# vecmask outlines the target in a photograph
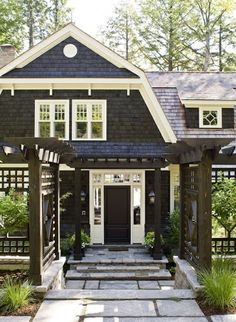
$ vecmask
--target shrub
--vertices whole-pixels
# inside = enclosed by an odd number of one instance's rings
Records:
[[[204,270],[199,273],[199,278],[203,286],[203,289],[200,295],[207,306],[222,310],[224,310],[236,306],[236,274],[234,270],[232,261],[226,259],[220,258],[214,261],[213,260],[212,270]]]
[[[18,309],[29,304],[32,300],[33,290],[32,286],[27,282],[29,281],[22,282],[8,278],[4,281],[1,292],[0,299],[0,305],[2,310],[10,312]]]
[[[66,238],[61,240],[61,252],[63,256],[70,254],[73,250],[75,242],[75,234],[68,234]],[[90,245],[90,236],[83,230],[81,230],[81,245],[82,249],[83,249]]]
[[[29,217],[28,214],[28,209],[27,198],[25,195],[18,193],[13,189],[11,189],[8,195],[0,197],[0,233],[3,234],[12,233],[25,227],[28,222]]]
[[[154,248],[155,237],[155,233],[152,231],[150,232],[148,232],[145,236],[144,242],[145,246],[146,246],[152,249]],[[163,240],[162,234],[161,236],[161,243],[163,246],[164,241]]]

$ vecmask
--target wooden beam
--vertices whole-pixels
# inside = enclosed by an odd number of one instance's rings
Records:
[[[156,169],[155,170],[155,174],[154,189],[155,193],[154,212],[154,223],[155,241],[153,255],[154,260],[155,259],[161,259],[162,257],[161,244],[161,189],[161,172],[160,168]]]
[[[74,260],[78,260],[82,259],[81,238],[81,215],[82,215],[81,198],[82,182],[81,169],[79,168],[75,168],[75,176],[74,174],[75,182],[74,200],[74,204],[75,224],[75,241]]]
[[[41,285],[43,280],[43,230],[42,207],[42,183],[41,179],[42,167],[35,150],[31,149],[28,154],[29,158],[29,209],[30,213],[29,220],[29,233],[30,255],[30,276],[34,285]]]
[[[198,210],[198,245],[199,263],[200,267],[209,268],[211,267],[211,255],[212,251],[211,247],[212,233],[212,224],[211,201],[212,179],[212,158],[211,151],[206,151],[203,161],[199,163],[198,173],[199,187]]]

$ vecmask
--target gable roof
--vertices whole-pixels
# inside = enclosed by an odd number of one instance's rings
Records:
[[[2,76],[17,68],[22,68],[36,59],[43,54],[69,37],[73,38],[119,68],[123,68],[138,76],[139,83],[137,82],[141,94],[158,128],[166,142],[176,142],[176,137],[150,85],[144,72],[140,69],[103,45],[87,34],[82,31],[71,23],[39,43],[18,57],[10,63],[0,69],[0,94],[2,89],[4,89],[4,84],[13,85],[10,88],[14,89],[14,84],[21,84],[25,83],[28,87],[31,81],[35,84],[38,80],[34,78],[22,79],[12,78],[8,77],[4,78]],[[46,82],[53,84],[55,80],[57,84],[62,81],[58,79],[48,79],[46,78],[39,81],[39,84],[46,84]],[[72,79],[66,77],[65,81],[68,87]],[[128,86],[129,84],[128,77],[125,81]],[[107,80],[104,77],[103,81],[107,85]],[[92,78],[88,81],[92,83]],[[126,90],[130,90],[129,85]],[[73,79],[73,83],[76,79]],[[88,82],[87,78],[85,82]],[[82,79],[76,78],[80,80]]]

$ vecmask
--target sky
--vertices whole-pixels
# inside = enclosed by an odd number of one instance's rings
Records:
[[[105,25],[109,17],[112,16],[113,10],[116,4],[120,3],[120,0],[68,0],[68,3],[71,8],[75,8],[72,11],[72,21],[81,29],[91,35],[95,37],[98,32],[101,25]]]

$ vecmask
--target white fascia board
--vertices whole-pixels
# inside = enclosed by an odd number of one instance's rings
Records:
[[[234,100],[194,100],[182,99],[181,101],[183,105],[187,108],[197,108],[213,107],[230,108],[234,108],[235,104],[236,106],[236,101]]]
[[[44,53],[58,44],[62,41],[71,36],[93,51],[119,68],[126,68],[140,77],[144,71],[133,65],[123,58],[93,38],[76,27],[72,24],[69,24],[62,29],[50,36],[33,47],[26,52],[19,56],[14,60],[10,63],[0,69],[0,77],[15,68],[21,68],[25,66],[29,63],[37,58]]]

